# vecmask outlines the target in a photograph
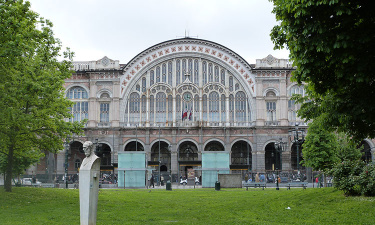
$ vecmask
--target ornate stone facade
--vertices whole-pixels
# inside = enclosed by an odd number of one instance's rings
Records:
[[[71,78],[66,80],[66,96],[77,104],[71,109],[73,116],[72,120],[88,119],[84,136],[71,137],[68,155],[64,150],[53,157],[49,156],[32,170],[42,174],[47,169],[57,175],[64,174],[64,163],[67,156],[69,163],[68,174],[76,174],[84,156],[81,150],[83,142],[89,140],[95,143],[97,138],[101,151],[99,155],[102,159],[102,173],[117,173],[117,156],[120,151],[146,151],[147,167],[158,169],[160,152],[160,170],[175,177],[186,176],[190,169],[195,169],[198,176],[201,163],[201,152],[206,151],[226,151],[230,153],[231,173],[258,172],[263,173],[277,169],[292,172],[297,170],[297,161],[302,159],[302,155],[297,156],[296,148],[291,141],[289,132],[298,122],[300,130],[305,130],[308,126],[296,116],[297,105],[290,98],[293,93],[304,94],[304,87],[290,81],[291,74],[294,69],[288,59],[278,59],[270,55],[262,59],[257,60],[255,65],[247,63],[243,58],[231,50],[219,44],[209,41],[190,38],[184,38],[164,42],[153,46],[141,52],[125,65],[106,57],[96,61],[74,62],[75,72]],[[273,144],[281,139],[286,145],[286,151],[278,155]],[[371,140],[365,140],[369,149],[375,146]],[[373,149],[369,156],[373,157]]]

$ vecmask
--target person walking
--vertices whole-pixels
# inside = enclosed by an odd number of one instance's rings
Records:
[[[259,173],[257,173],[255,177],[255,182],[260,182],[259,175]]]
[[[154,176],[152,175],[150,179],[150,188],[152,184],[153,188],[154,188]]]

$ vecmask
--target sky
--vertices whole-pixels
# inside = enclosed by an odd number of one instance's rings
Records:
[[[277,58],[288,58],[289,50],[273,50],[273,44],[269,35],[273,26],[278,24],[272,11],[273,5],[267,0],[125,0],[31,0],[31,9],[46,19],[52,21],[55,37],[60,39],[64,48],[69,47],[75,54],[74,61],[88,61],[99,60],[105,56],[114,60],[119,60],[121,64],[125,64],[142,51],[156,44],[166,41],[187,36],[211,41],[222,45],[234,51],[251,64],[255,63],[257,59],[263,58],[270,54]]]

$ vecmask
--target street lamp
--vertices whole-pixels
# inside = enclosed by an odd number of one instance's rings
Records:
[[[299,128],[299,123],[296,123],[295,126],[295,128],[289,131],[289,137],[291,142],[295,144],[296,144],[297,158],[297,169],[299,175],[299,159],[300,155],[299,150],[299,146],[303,144],[304,140],[304,130],[300,129]]]
[[[276,157],[276,166],[279,168],[276,168],[277,172],[277,176],[276,181],[277,179],[276,186],[276,190],[279,190],[279,183],[278,179],[279,175],[279,170],[283,169],[282,168],[282,158],[282,152],[286,151],[286,147],[287,143],[282,141],[282,138],[280,138],[279,142],[276,142],[274,143],[275,149],[278,154]],[[279,157],[281,157],[280,158],[280,164],[279,167],[277,162]]]
[[[137,131],[138,125],[136,123],[136,133],[135,131],[136,137],[136,151],[138,151],[137,144],[138,140],[137,135]]]
[[[69,138],[66,138],[65,145],[64,143],[65,151],[65,173],[64,177],[65,181],[65,186],[67,190],[68,187],[68,167],[69,163],[68,165],[69,150],[70,146],[69,142]]]

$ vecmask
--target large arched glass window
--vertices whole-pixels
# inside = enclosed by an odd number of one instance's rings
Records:
[[[181,99],[180,95],[177,95],[176,98],[176,119],[177,121],[181,121],[182,117],[181,114],[182,116],[181,109]]]
[[[221,71],[221,84],[225,85],[225,71],[223,68]]]
[[[203,107],[202,109],[203,115],[203,121],[207,121],[207,95],[203,95],[202,99],[202,103]]]
[[[192,59],[189,59],[188,62],[188,73],[189,75],[193,75],[193,72],[192,74],[193,70],[193,63]],[[192,78],[191,81],[193,80]]]
[[[199,105],[199,96],[197,93],[194,97],[194,111],[193,120],[197,120],[199,117],[200,108]]]
[[[152,86],[153,85],[155,80],[154,72],[152,69],[150,72],[150,86]]]
[[[162,82],[166,83],[166,79],[167,77],[166,72],[167,74],[167,68],[165,63],[163,63],[162,68]]]
[[[150,123],[154,123],[154,96],[152,95],[150,95]]]
[[[229,96],[229,112],[230,122],[234,122],[234,98],[232,94]]]
[[[209,63],[208,68],[208,72],[209,82],[213,82],[213,67],[212,63]]]
[[[133,93],[130,95],[129,104],[130,122],[133,122],[138,123],[140,120],[140,97],[138,93]]]
[[[173,100],[172,95],[168,95],[168,121],[172,121],[173,119]]]
[[[202,63],[202,73],[203,81],[203,85],[207,83],[207,63],[208,62],[204,61]]]
[[[216,92],[211,92],[209,96],[209,121],[214,122],[218,122],[220,121],[219,112],[219,106],[220,102],[219,99],[219,94]]]
[[[146,121],[146,115],[147,103],[147,99],[145,95],[143,95],[141,99],[142,99],[141,106],[142,117],[142,121]]]
[[[87,92],[84,88],[76,86],[78,87],[73,87],[68,90],[66,97],[71,100],[75,103],[73,107],[69,107],[71,116],[68,121],[81,121],[85,119],[88,119],[88,94]]]
[[[142,92],[146,92],[146,79],[144,76],[142,79]]]
[[[180,69],[180,62],[181,62],[178,58],[176,61],[176,85],[179,85],[180,83],[181,70]]]
[[[159,83],[160,81],[160,66],[157,66],[156,69],[156,83]]]
[[[235,105],[236,117],[236,121],[243,122],[247,121],[246,120],[246,97],[244,92],[241,91],[236,93]]]
[[[166,94],[162,92],[158,92],[156,96],[156,122],[165,122],[166,120]]]
[[[182,62],[182,75],[183,79],[182,82],[184,82],[186,78],[185,76],[187,71],[186,70],[186,59],[183,59]]]
[[[217,66],[215,66],[214,72],[215,74],[215,78],[214,76],[215,82],[219,82],[219,67]]]
[[[168,84],[172,86],[172,63],[170,60],[168,63]]]
[[[199,74],[198,76],[199,70],[199,64],[197,59],[195,59],[194,62],[194,77],[193,79],[195,84],[198,85],[199,83]]]
[[[221,121],[224,122],[226,121],[226,108],[225,104],[226,104],[225,100],[225,96],[223,93],[221,96]]]

